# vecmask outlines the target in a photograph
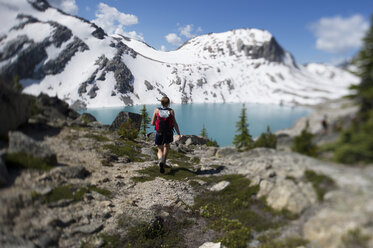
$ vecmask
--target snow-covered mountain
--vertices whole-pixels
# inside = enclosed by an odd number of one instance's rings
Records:
[[[0,36],[0,74],[10,79],[17,75],[25,87],[24,92],[37,95],[42,92],[65,99],[68,103],[91,107],[103,107],[157,103],[162,96],[167,95],[175,103],[220,102],[243,102],[315,104],[326,99],[335,98],[348,94],[348,85],[358,83],[358,78],[346,71],[329,65],[311,64],[304,66],[298,65],[289,53],[282,48],[268,31],[255,29],[242,29],[204,35],[191,39],[175,51],[167,52],[158,51],[142,42],[118,35],[109,36],[99,27],[88,21],[53,8],[44,0],[16,0],[8,1],[0,0],[0,18],[5,25],[0,30],[9,30]]]

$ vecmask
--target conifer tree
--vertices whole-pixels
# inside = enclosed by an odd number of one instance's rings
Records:
[[[207,138],[208,138],[207,130],[206,129],[204,124],[203,127],[200,133],[200,136]]]
[[[373,14],[371,20],[371,24],[369,29],[366,34],[363,40],[363,46],[357,57],[354,61],[358,68],[358,74],[361,78],[360,84],[351,88],[356,89],[357,97],[360,102],[360,111],[364,120],[367,112],[373,109]]]
[[[241,114],[237,123],[236,124],[236,130],[237,134],[234,136],[233,145],[239,150],[247,150],[253,147],[253,142],[252,137],[249,132],[246,114],[246,110],[245,105],[244,103],[241,112]]]
[[[266,133],[262,133],[259,138],[255,141],[255,147],[263,147],[272,148],[276,149],[277,144],[277,140],[276,135],[275,135],[270,131],[270,127],[268,126],[267,125],[267,129]]]
[[[148,127],[148,126],[150,123],[150,119],[146,109],[146,107],[144,104],[143,107],[141,110],[141,115],[142,119],[141,126],[141,132],[139,133],[145,137],[147,133],[146,131]]]

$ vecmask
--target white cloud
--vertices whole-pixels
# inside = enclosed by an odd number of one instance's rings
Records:
[[[362,39],[369,26],[369,24],[362,16],[357,14],[352,16],[348,18],[342,18],[341,16],[337,16],[329,18],[322,18],[318,21],[310,25],[311,30],[317,38],[316,43],[317,49],[331,53],[340,54],[344,54],[354,49],[359,48],[362,44]]]
[[[169,43],[176,46],[180,46],[182,43],[182,39],[175,33],[171,33],[165,36],[165,37],[168,43]]]
[[[106,4],[100,3],[96,12],[96,19],[92,21],[97,25],[103,28],[107,33],[112,34],[121,34],[128,37],[142,41],[144,41],[144,38],[142,34],[135,31],[125,31],[125,26],[130,26],[138,23],[138,18],[134,15],[121,12],[117,9]]]
[[[58,8],[62,10],[67,13],[71,14],[76,15],[78,11],[78,7],[76,4],[75,0],[48,0],[48,1],[52,7]]]
[[[165,46],[163,44],[160,49],[160,50],[165,52],[166,51],[167,51]]]
[[[187,38],[192,38],[198,35],[197,34],[197,33],[201,33],[202,32],[202,28],[200,27],[199,26],[194,34],[193,29],[194,29],[193,26],[195,25],[191,24],[187,24],[187,25],[183,27],[179,27],[180,35],[182,35],[186,37]],[[177,24],[178,26],[181,24]]]

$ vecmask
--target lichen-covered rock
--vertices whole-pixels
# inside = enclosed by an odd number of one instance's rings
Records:
[[[121,111],[117,116],[110,126],[110,130],[118,130],[121,126],[121,125],[129,120],[131,120],[139,131],[142,119],[141,115],[135,113],[123,111]]]
[[[56,164],[57,163],[57,159],[56,155],[47,145],[40,142],[36,141],[22,133],[17,131],[15,132],[9,132],[9,144],[8,153],[20,153],[22,152],[31,155],[36,158],[41,158],[47,161],[52,164]]]

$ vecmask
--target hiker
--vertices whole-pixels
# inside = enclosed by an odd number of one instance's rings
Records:
[[[182,139],[181,138],[179,128],[175,118],[175,114],[173,109],[169,108],[170,101],[168,97],[162,97],[161,102],[162,107],[155,109],[153,114],[152,119],[151,125],[155,126],[156,134],[155,143],[158,147],[158,152],[157,154],[160,161],[159,165],[160,167],[160,174],[165,172],[164,168],[166,164],[166,160],[169,149],[169,145],[173,140],[173,130],[175,129],[178,135],[178,140]]]
[[[326,134],[327,133],[328,125],[327,119],[327,115],[324,115],[324,117],[321,123],[323,131],[323,134]]]

